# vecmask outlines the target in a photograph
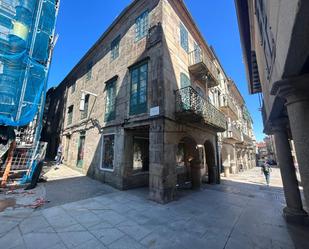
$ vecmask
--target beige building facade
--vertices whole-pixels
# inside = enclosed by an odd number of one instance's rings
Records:
[[[280,167],[284,188],[287,206],[284,210],[284,215],[289,219],[302,220],[307,217],[304,206],[309,207],[309,128],[309,86],[308,82],[309,64],[309,2],[305,0],[299,0],[291,1],[287,0],[279,1],[253,0],[235,0],[238,18],[244,57],[247,73],[250,93],[262,93],[263,100],[262,113],[264,125],[264,132],[274,136],[277,159]],[[296,177],[290,143],[291,139],[294,141],[295,148],[305,199],[304,203],[299,190],[299,184]]]
[[[50,91],[49,111],[47,111],[45,122],[44,137],[48,138],[57,129],[63,146],[64,164],[120,189],[126,189],[138,187],[149,187],[149,195],[152,200],[163,203],[173,200],[177,190],[185,187],[199,188],[202,180],[215,184],[220,182],[221,158],[218,133],[224,132],[227,128],[227,116],[219,110],[220,104],[210,99],[212,89],[224,83],[220,76],[220,67],[216,57],[203,38],[183,2],[175,0],[135,0],[119,15],[110,27],[72,70],[58,87]],[[55,111],[61,117],[56,124],[52,124]],[[55,151],[55,147],[49,151]]]

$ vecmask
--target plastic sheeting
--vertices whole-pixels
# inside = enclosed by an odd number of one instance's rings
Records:
[[[48,73],[48,61],[50,52],[52,36],[55,26],[57,0],[0,0],[0,125],[22,126],[27,124],[32,121],[36,114],[44,96],[46,87],[46,80]]]

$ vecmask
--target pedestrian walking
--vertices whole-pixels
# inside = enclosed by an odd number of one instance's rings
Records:
[[[264,174],[266,181],[267,186],[269,186],[270,182],[270,178],[271,166],[268,160],[266,160],[262,166],[261,168],[261,172]]]
[[[57,166],[59,166],[62,162],[62,155],[63,147],[61,143],[60,143],[57,150],[56,163]],[[59,167],[55,167],[57,168]]]

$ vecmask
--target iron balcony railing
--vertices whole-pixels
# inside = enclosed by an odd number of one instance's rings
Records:
[[[232,97],[230,97],[226,94],[225,94],[221,96],[221,100],[220,107],[226,107],[230,108],[233,111],[236,116],[238,116],[238,111],[236,106],[233,102],[231,98]]]
[[[176,91],[176,114],[192,114],[201,118],[205,123],[218,128],[223,131],[227,129],[227,121],[224,114],[208,101],[198,94],[196,90],[190,86],[183,88]]]
[[[194,50],[189,53],[189,68],[197,64],[201,63],[205,65],[208,71],[208,74],[216,84],[214,85],[218,85],[220,82],[218,69],[216,67],[213,60],[206,55],[200,48]]]

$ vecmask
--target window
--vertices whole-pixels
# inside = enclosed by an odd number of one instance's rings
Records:
[[[183,143],[179,143],[177,149],[176,158],[176,162],[178,167],[184,167],[185,165],[185,144]]]
[[[202,62],[202,57],[203,59],[202,52],[202,51],[199,45],[195,42],[194,45],[194,64],[201,62]]]
[[[143,13],[136,19],[135,24],[135,34],[136,32],[135,40],[137,41],[141,39],[147,35],[149,27],[149,23],[148,16],[149,15],[148,11],[146,11]]]
[[[185,27],[181,22],[180,25],[180,40],[182,48],[188,53],[189,52],[188,39],[188,32]]]
[[[102,150],[103,148],[102,155],[102,163],[101,168],[104,169],[108,169],[112,170],[113,169],[114,157],[114,135],[104,135],[102,141]]]
[[[87,70],[86,79],[87,81],[91,79],[92,75],[92,67],[93,65],[91,61],[87,66]]]
[[[117,79],[114,79],[106,83],[106,94],[105,113],[105,120],[106,122],[115,119],[115,101],[116,83]]]
[[[191,85],[191,82],[189,78],[186,74],[182,73],[180,75],[180,84],[181,88],[183,88],[187,87]]]
[[[86,131],[82,131],[80,134],[78,145],[77,163],[76,166],[80,168],[82,168],[83,167],[84,157],[85,139],[86,133],[84,132]]]
[[[74,82],[71,86],[71,93],[72,95],[75,91],[76,87],[76,82]]]
[[[146,63],[141,65],[140,65],[133,68],[130,73],[131,73],[131,87],[130,108],[130,115],[138,114],[146,112],[147,108],[147,86],[148,68],[148,64]]]
[[[111,46],[111,60],[112,60],[116,59],[119,55],[119,48],[120,40],[120,36],[117,37],[117,38],[112,41]]]
[[[85,96],[84,109],[85,110],[81,111],[81,119],[84,119],[88,117],[88,113],[89,99],[89,94],[88,94]]]
[[[133,140],[133,170],[140,171],[149,171],[149,138],[143,137],[134,137]]]
[[[73,107],[75,106],[72,105],[70,106],[69,106],[68,110],[67,125],[68,125],[72,124],[73,114]]]

